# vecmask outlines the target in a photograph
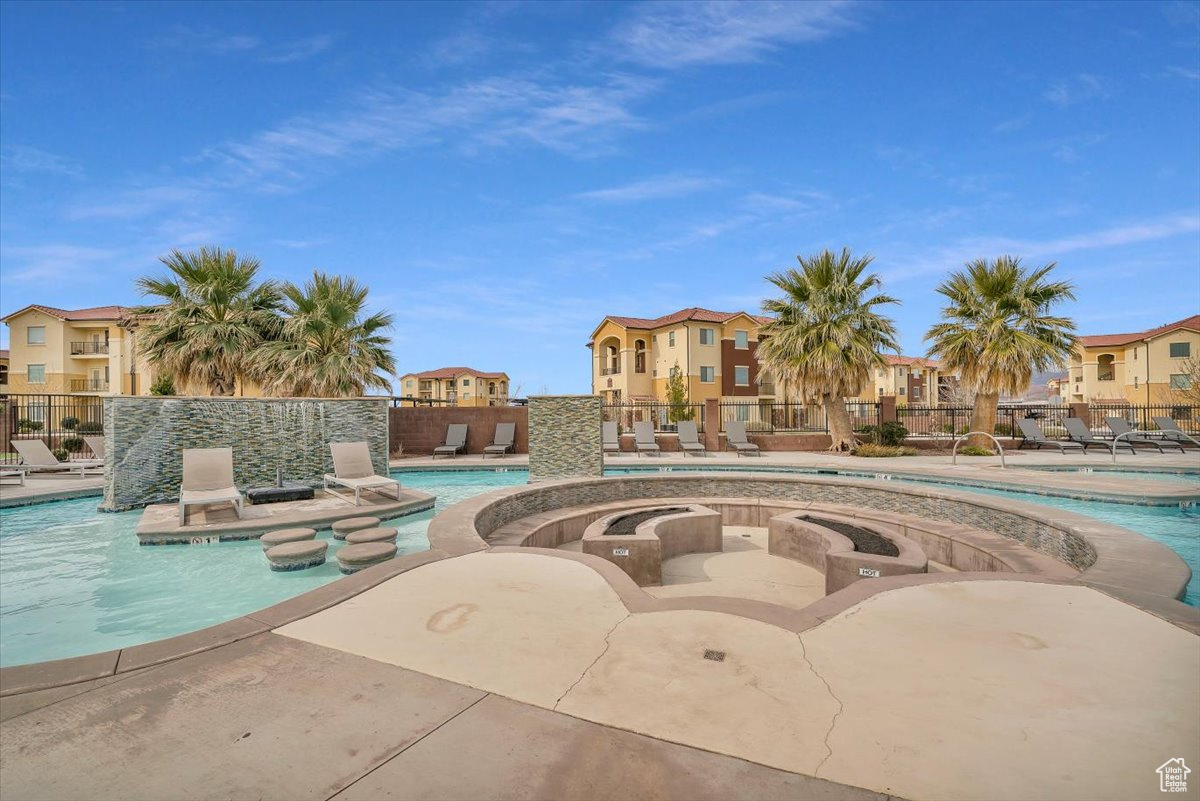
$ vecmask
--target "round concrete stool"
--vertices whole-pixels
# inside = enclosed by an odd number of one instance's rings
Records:
[[[397,552],[397,546],[386,542],[369,542],[344,546],[337,554],[340,571],[345,574],[351,574],[365,568],[391,559]]]
[[[317,566],[324,564],[328,543],[324,541],[309,540],[292,542],[277,545],[267,550],[265,554],[269,561],[271,570],[276,571],[295,571]]]
[[[349,533],[346,537],[347,544],[358,544],[372,542],[378,542],[395,543],[398,532],[396,528],[388,527],[376,527],[378,528],[363,529]]]
[[[311,528],[289,528],[264,533],[260,539],[264,551],[268,550],[277,545],[287,543],[314,540],[317,532]]]
[[[332,525],[334,539],[345,540],[348,534],[352,532],[364,529],[378,527],[381,522],[380,518],[364,516],[335,521]]]

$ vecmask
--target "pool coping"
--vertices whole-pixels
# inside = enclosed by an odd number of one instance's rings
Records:
[[[1064,518],[1096,547],[1097,560],[1084,574],[1100,566],[1098,573],[1069,580],[1021,573],[942,573],[887,577],[857,582],[798,611],[762,601],[713,596],[660,599],[643,592],[620,568],[598,557],[568,551],[489,545],[475,532],[475,517],[482,508],[506,496],[578,483],[625,478],[619,475],[605,479],[567,479],[499,489],[457,503],[436,516],[429,525],[430,549],[396,558],[333,581],[273,605],[203,629],[126,648],[44,662],[0,668],[0,698],[109,677],[162,664],[238,642],[334,606],[410,570],[458,556],[484,551],[536,553],[583,562],[601,574],[631,612],[691,609],[748,617],[795,631],[807,630],[877,594],[924,584],[984,580],[1016,581],[1088,586],[1200,636],[1200,610],[1128,582],[1128,572],[1140,563],[1129,552],[1149,545],[1166,551],[1185,566],[1181,558],[1166,546],[1130,531],[1057,509],[1051,517]],[[952,499],[1045,520],[1046,510],[1026,503],[971,495],[950,488],[881,487],[899,493],[938,497],[948,493]],[[831,483],[836,478],[801,474],[759,473],[743,470],[738,473],[760,478],[808,483]],[[645,479],[680,477],[678,473],[645,475]]]

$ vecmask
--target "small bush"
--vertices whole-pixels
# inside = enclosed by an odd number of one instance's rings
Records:
[[[19,422],[17,426],[20,433],[35,433],[41,431],[43,428],[43,422],[23,418],[17,421]]]
[[[865,457],[889,457],[912,456],[918,454],[918,449],[911,447],[882,445],[870,443],[858,446],[853,455]]]
[[[62,428],[65,430],[71,431],[75,429],[79,422],[78,418],[74,416],[68,416],[62,418],[60,422]]]
[[[64,438],[61,443],[62,448],[71,453],[77,453],[82,451],[86,444],[84,440],[81,437],[73,436]]]
[[[998,423],[995,424],[993,433],[999,437],[1011,437],[1013,433],[1011,425],[1007,423]]]
[[[995,452],[988,448],[974,445],[961,448],[957,452],[958,454],[968,456],[991,456],[995,455]]]
[[[103,434],[103,426],[101,423],[93,422],[84,422],[79,424],[76,430],[76,432],[82,435]]]
[[[157,396],[171,396],[176,395],[176,390],[173,382],[173,378],[168,374],[164,374],[154,381],[150,388],[151,394]]]
[[[68,460],[69,456],[67,449],[62,448],[55,448],[52,452],[56,459],[60,461],[64,461]]]

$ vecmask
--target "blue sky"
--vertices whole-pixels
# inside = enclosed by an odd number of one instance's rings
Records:
[[[968,259],[1013,253],[1034,264],[1055,260],[1079,288],[1071,309],[1082,334],[1144,329],[1200,311],[1200,3],[1006,3],[552,4],[0,3],[0,313],[35,302],[64,307],[136,303],[135,277],[161,271],[156,258],[171,248],[218,244],[261,258],[266,276],[300,280],[314,268],[354,275],[372,286],[374,304],[396,314],[395,349],[401,372],[460,364],[508,371],[524,393],[589,391],[588,334],[606,313],[653,317],[686,306],[755,311],[769,288],[762,277],[826,246],[873,254],[888,291],[904,301],[895,311],[906,354],[923,353],[922,334],[938,315],[937,283]]]

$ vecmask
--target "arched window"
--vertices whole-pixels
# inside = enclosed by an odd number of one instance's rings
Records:
[[[646,344],[644,340],[640,339],[635,341],[635,373],[646,373]]]

